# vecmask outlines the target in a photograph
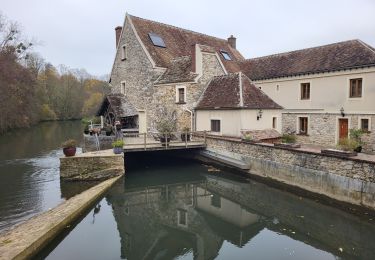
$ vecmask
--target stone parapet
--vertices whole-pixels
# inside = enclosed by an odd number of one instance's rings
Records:
[[[206,138],[207,146],[207,150],[222,155],[246,162],[250,165],[249,173],[255,175],[271,179],[315,193],[327,196],[336,200],[370,208],[375,210],[375,161],[367,160],[354,157],[352,158],[342,158],[331,155],[324,155],[320,153],[311,151],[302,151],[297,149],[276,147],[269,144],[256,144],[244,143],[239,140],[220,138],[213,138],[209,136]]]
[[[60,158],[60,177],[65,180],[77,181],[88,180],[86,181],[95,180],[101,180],[106,179],[124,174],[125,169],[124,166],[124,158],[123,154],[114,154],[112,150],[103,150],[105,151],[91,152],[81,154],[71,157],[64,157]]]

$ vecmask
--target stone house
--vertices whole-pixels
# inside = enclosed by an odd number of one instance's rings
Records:
[[[241,69],[250,79],[270,97],[285,108],[282,113],[282,132],[296,132],[299,142],[328,146],[335,146],[341,138],[347,137],[351,128],[363,129],[366,133],[362,138],[366,143],[364,148],[368,152],[375,152],[375,49],[360,40],[353,40],[343,42],[251,59],[246,60],[241,62]]]
[[[375,49],[358,40],[344,42],[252,59],[245,59],[236,48],[236,38],[221,39],[203,34],[165,24],[144,19],[127,14],[122,27],[116,27],[116,53],[110,77],[113,93],[124,95],[137,114],[124,115],[123,122],[132,122],[140,132],[154,131],[156,122],[164,108],[174,111],[178,130],[188,127],[194,130],[211,130],[217,122],[211,123],[214,116],[231,119],[222,122],[222,134],[239,136],[241,130],[273,128],[283,132],[295,132],[300,142],[329,146],[335,146],[340,138],[347,137],[350,128],[361,128],[367,132],[363,138],[366,142],[365,151],[375,152],[375,111]],[[240,103],[246,101],[244,90],[240,91],[236,84],[229,86],[220,84],[236,76],[249,85],[249,90],[256,91],[251,97],[252,107]],[[223,107],[222,101],[235,96],[231,101],[230,109],[218,109]],[[210,109],[198,105],[211,96]],[[260,110],[262,114],[259,119]]]
[[[113,93],[122,93],[138,112],[136,119],[139,132],[154,131],[156,119],[160,116],[160,111],[165,107],[174,111],[177,119],[177,128],[180,130],[186,127],[194,130],[194,109],[207,84],[213,76],[222,75],[239,70],[238,61],[244,60],[241,54],[236,50],[234,37],[225,40],[160,23],[140,18],[127,14],[123,26],[116,28],[117,50],[110,78]]]
[[[195,108],[196,112],[196,130],[201,131],[206,130],[212,133],[227,136],[238,136],[247,130],[257,130],[274,129],[281,132],[281,112],[282,107],[276,103],[257,87],[253,84],[247,76],[240,72],[214,77],[209,83]]]

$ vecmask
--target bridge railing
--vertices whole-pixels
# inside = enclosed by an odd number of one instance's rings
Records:
[[[206,131],[188,131],[184,132],[179,130],[178,132],[166,133],[151,132],[143,133],[123,133],[124,145],[124,149],[137,149],[142,148],[146,150],[150,148],[158,148],[162,147],[166,149],[170,149],[178,147],[184,147],[186,148],[199,145],[206,145]]]

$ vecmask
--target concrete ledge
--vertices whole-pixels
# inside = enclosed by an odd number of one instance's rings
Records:
[[[64,229],[80,216],[83,212],[89,208],[122,176],[119,176],[105,181],[97,185],[82,193],[75,196],[52,209],[39,215],[33,217],[27,221],[14,227],[10,230],[3,234],[0,234],[0,259],[29,259],[38,252],[57,236]]]

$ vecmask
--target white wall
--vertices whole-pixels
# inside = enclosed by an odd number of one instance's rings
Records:
[[[221,131],[220,135],[233,136],[240,136],[242,129],[251,130],[257,130],[268,129],[272,128],[272,117],[277,117],[277,130],[281,133],[281,110],[262,110],[262,117],[257,121],[257,115],[259,110],[249,109],[240,109],[234,110],[196,110],[196,131],[210,131],[211,127],[211,120],[216,119],[221,120]]]
[[[260,81],[253,82],[259,87],[271,98],[286,109],[317,110],[322,110],[329,113],[338,113],[340,108],[343,107],[346,113],[374,113],[375,109],[375,68],[359,69],[341,72],[329,73],[323,73],[306,76],[294,77]],[[349,98],[349,80],[352,78],[362,78],[362,98]],[[310,82],[310,100],[300,100],[300,83]]]

